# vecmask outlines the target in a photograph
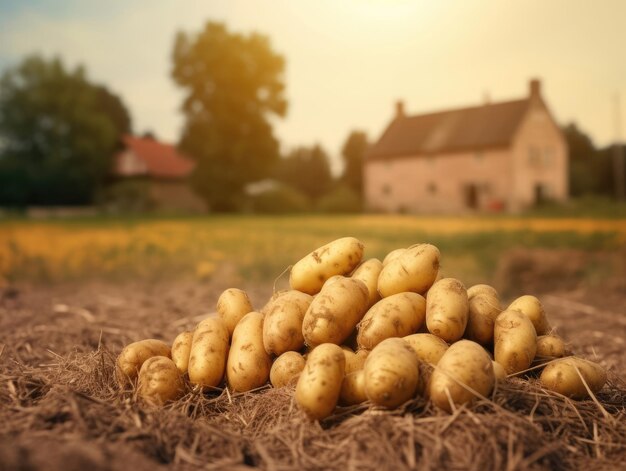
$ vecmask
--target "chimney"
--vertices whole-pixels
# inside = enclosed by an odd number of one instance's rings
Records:
[[[539,79],[531,79],[529,83],[530,98],[539,98],[541,93],[541,83]]]
[[[398,100],[396,103],[396,119],[404,118],[405,116],[404,103],[402,100]]]

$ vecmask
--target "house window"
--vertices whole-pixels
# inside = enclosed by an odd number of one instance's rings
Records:
[[[554,163],[554,159],[555,155],[554,150],[552,147],[548,147],[544,149],[543,158],[543,165],[546,167],[551,167]]]
[[[433,195],[437,193],[437,186],[434,182],[430,182],[427,187],[427,190],[429,194]]]
[[[541,164],[541,149],[535,146],[530,146],[528,152],[528,161],[529,165],[534,167],[542,165]]]
[[[391,186],[388,184],[386,184],[382,186],[382,191],[381,191],[383,195],[390,195],[392,191]]]
[[[477,152],[474,154],[474,158],[475,162],[480,163],[483,161],[483,157],[484,157],[482,152]]]

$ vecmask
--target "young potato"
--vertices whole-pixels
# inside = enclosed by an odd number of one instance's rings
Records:
[[[318,346],[309,354],[305,367],[298,380],[295,393],[295,400],[311,420],[320,420],[330,415],[337,404],[342,386],[345,368],[345,356],[340,347],[334,344],[326,343]]]
[[[418,244],[409,248],[403,253],[383,267],[378,280],[378,291],[383,298],[402,292],[415,292],[419,294],[424,294],[433,284],[437,276],[439,268],[440,253],[436,246],[428,244]]]
[[[291,290],[274,300],[267,308],[262,331],[263,342],[266,352],[278,356],[287,351],[299,351],[304,345],[304,338],[302,334],[302,325],[304,316],[314,297],[296,290]]]
[[[263,344],[263,328],[264,318],[263,314],[254,311],[245,315],[239,322],[234,330],[226,368],[227,381],[232,390],[242,392],[248,391],[264,385],[268,381],[271,367],[271,357],[266,351]]]
[[[354,372],[362,369],[367,355],[359,355],[346,346],[341,346],[345,356],[346,361],[345,366],[345,374],[347,375]]]
[[[163,356],[156,356],[148,359],[144,362],[139,372],[138,387],[138,396],[148,403],[158,406],[177,399],[183,395],[185,386],[182,376],[177,366],[170,358]]]
[[[392,337],[403,337],[416,332],[424,321],[426,309],[426,301],[421,295],[411,292],[406,292],[392,295],[381,300],[369,309],[357,327],[358,331],[357,340],[359,348],[372,349],[384,339]]]
[[[488,295],[493,297],[499,300],[499,296],[497,290],[491,286],[486,284],[478,284],[474,285],[467,289],[468,299],[472,299],[475,296],[480,294],[484,295]]]
[[[500,381],[506,379],[507,375],[505,370],[503,366],[499,363],[495,361],[492,360],[492,364],[496,381]]]
[[[364,370],[361,369],[345,375],[340,392],[340,402],[345,406],[359,404],[366,401],[367,397],[365,393],[364,382]]]
[[[193,335],[193,331],[183,331],[174,340],[171,351],[171,357],[174,362],[181,373],[182,374],[187,373],[190,353],[192,344]]]
[[[364,246],[359,240],[353,237],[345,237],[336,240],[317,249],[300,260],[292,267],[290,275],[290,283],[291,289],[298,290],[311,295],[319,293],[326,280],[335,275],[344,275],[350,273],[360,262],[363,256]]]
[[[134,381],[137,377],[140,369],[144,362],[151,357],[160,356],[171,357],[171,353],[170,346],[162,341],[154,339],[147,339],[128,344],[120,353],[116,361],[116,377],[120,386],[124,387]]]
[[[326,343],[342,344],[352,332],[367,310],[368,296],[367,288],[362,281],[350,278],[345,278],[326,286],[312,301],[304,317],[302,328],[303,335],[307,345],[314,346]]]
[[[441,338],[429,333],[418,333],[403,337],[403,340],[411,346],[421,361],[428,363],[432,365],[436,365],[447,350],[449,345]]]
[[[461,339],[466,328],[468,317],[468,302],[467,293],[465,287],[459,280],[452,278],[445,278],[436,282],[429,291],[426,301],[426,324],[429,332],[437,336],[450,343]]]
[[[217,306],[217,311],[219,315],[224,322],[230,336],[232,336],[235,327],[242,317],[248,313],[254,310],[251,304],[248,296],[245,291],[234,288],[229,288],[222,293],[218,299]]]
[[[583,399],[589,396],[589,394],[581,378],[582,377],[592,393],[596,393],[605,385],[607,378],[606,372],[603,367],[596,363],[576,357],[569,357],[556,360],[547,365],[540,376],[540,382],[544,388],[575,399]]]
[[[366,396],[375,404],[389,408],[397,407],[413,397],[417,389],[419,378],[419,360],[412,347],[400,338],[388,338],[379,343],[369,354],[364,364],[364,383]]]
[[[537,343],[536,358],[559,358],[565,356],[565,344],[561,338],[553,334],[551,335],[537,336]]]
[[[199,323],[194,332],[188,366],[188,372],[190,383],[205,387],[215,387],[219,385],[223,378],[229,347],[229,332],[223,320],[215,317],[208,317]]]
[[[431,376],[428,388],[429,396],[434,405],[448,412],[452,412],[454,405],[458,406],[475,400],[476,396],[470,389],[484,397],[488,397],[492,392],[495,382],[495,374],[491,359],[483,347],[476,343],[468,340],[460,340],[450,346],[437,365]]]
[[[405,248],[398,248],[388,253],[383,260],[382,264],[385,266],[405,253],[408,250]]]
[[[535,328],[528,317],[519,311],[515,310],[505,310],[496,319],[494,330],[494,354],[495,360],[503,366],[508,375],[528,369],[531,364],[536,354],[537,339]]]
[[[524,295],[514,300],[506,310],[516,310],[521,312],[527,316],[531,321],[535,328],[537,335],[544,335],[548,333],[551,328],[542,305],[536,297],[529,295]]]
[[[501,310],[498,298],[490,294],[481,293],[469,298],[468,305],[468,320],[464,336],[468,339],[487,346],[493,342],[495,320],[502,310]]]
[[[274,360],[270,372],[270,381],[274,388],[278,388],[283,387],[294,382],[301,373],[305,366],[306,362],[304,358],[300,353],[293,351],[287,351]]]
[[[372,306],[381,299],[380,295],[378,292],[378,278],[383,267],[383,264],[375,257],[364,262],[356,268],[350,277],[363,281],[367,287],[369,292],[369,297],[368,308]]]

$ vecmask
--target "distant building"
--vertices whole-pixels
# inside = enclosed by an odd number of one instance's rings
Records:
[[[121,148],[114,157],[113,176],[117,182],[133,180],[146,183],[148,193],[148,197],[156,208],[167,210],[202,211],[206,208],[204,202],[191,191],[188,179],[195,166],[194,162],[188,157],[178,151],[173,145],[160,142],[150,136],[140,137],[125,135],[122,139]]]
[[[367,206],[370,210],[389,212],[425,212],[440,213],[478,210],[493,211],[517,211],[547,200],[564,201],[568,196],[568,169],[566,140],[541,95],[541,86],[539,80],[531,80],[528,98],[498,103],[486,103],[480,106],[410,116],[406,116],[402,102],[397,103],[396,115],[378,141],[368,150],[364,165],[364,193]]]

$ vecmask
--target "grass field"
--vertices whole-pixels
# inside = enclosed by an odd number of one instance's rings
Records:
[[[448,273],[463,277],[469,282],[489,279],[503,254],[515,248],[565,248],[589,251],[610,251],[626,246],[626,219],[507,217],[460,218],[368,215],[332,216],[311,215],[280,217],[248,216],[220,216],[185,218],[99,218],[41,221],[16,220],[0,222],[0,280],[11,281],[56,282],[88,279],[127,280],[132,279],[147,280],[181,278],[209,279],[224,273],[247,280],[272,281],[302,256],[330,240],[348,235],[360,238],[366,244],[366,257],[381,258],[392,249],[426,241],[436,244],[443,252],[443,269]]]

